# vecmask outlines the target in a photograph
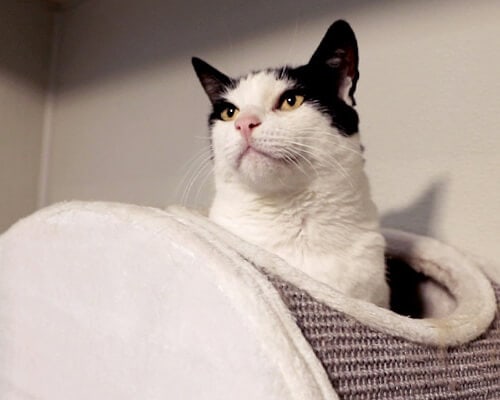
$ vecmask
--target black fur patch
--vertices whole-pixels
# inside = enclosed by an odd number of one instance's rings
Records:
[[[352,135],[358,132],[359,118],[356,110],[337,96],[339,86],[341,83],[341,76],[338,70],[330,68],[326,65],[320,64],[318,65],[308,64],[297,68],[293,68],[287,67],[275,70],[275,74],[281,78],[286,78],[296,83],[295,89],[303,95],[306,101],[313,105],[321,112],[330,118],[332,126],[336,127],[343,135],[348,136]]]
[[[226,100],[225,100],[223,96],[222,96],[212,104],[212,111],[209,117],[209,126],[212,126],[215,121],[216,120],[220,120],[221,118],[221,114],[223,110],[231,106],[238,108],[238,107],[234,105]]]
[[[222,99],[225,93],[232,88],[236,87],[237,81],[229,77],[216,69],[204,61],[196,57],[192,57],[192,64],[199,79],[207,95],[212,103],[213,104]]]

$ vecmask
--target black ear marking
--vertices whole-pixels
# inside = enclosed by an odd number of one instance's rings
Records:
[[[211,102],[215,103],[226,90],[227,88],[232,86],[233,80],[204,61],[196,57],[192,57],[192,64],[197,75],[203,87]]]
[[[359,69],[358,71],[359,60],[357,40],[353,31],[349,24],[343,20],[338,20],[331,25],[308,63],[314,65],[326,65],[339,71],[340,76],[339,91],[342,91],[346,86],[350,86],[348,90],[348,94],[355,106],[354,94],[359,76]]]

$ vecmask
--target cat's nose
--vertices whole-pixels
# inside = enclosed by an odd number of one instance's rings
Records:
[[[252,133],[253,129],[261,124],[259,117],[255,115],[245,115],[239,117],[235,122],[235,126],[237,130],[241,133],[244,138],[248,141]]]

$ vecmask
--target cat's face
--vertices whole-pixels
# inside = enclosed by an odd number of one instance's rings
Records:
[[[193,65],[213,105],[210,117],[211,139],[214,156],[216,175],[224,181],[239,181],[258,193],[278,193],[300,189],[306,185],[318,174],[332,174],[345,175],[349,163],[361,157],[357,135],[358,123],[357,113],[352,107],[354,91],[358,76],[357,66],[358,62],[356,39],[348,24],[341,20],[332,25],[308,64],[297,68],[286,67],[255,72],[238,79],[231,79],[199,59],[193,59]]]

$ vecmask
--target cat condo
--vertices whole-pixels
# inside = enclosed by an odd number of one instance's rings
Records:
[[[432,239],[394,230],[386,231],[393,311],[342,295],[291,268],[284,261],[237,238],[198,214],[184,209],[161,210],[117,204],[72,202],[51,206],[19,222],[0,238],[0,399],[260,399],[500,399],[500,327],[498,305],[500,289],[498,272],[485,270],[455,250]]]

